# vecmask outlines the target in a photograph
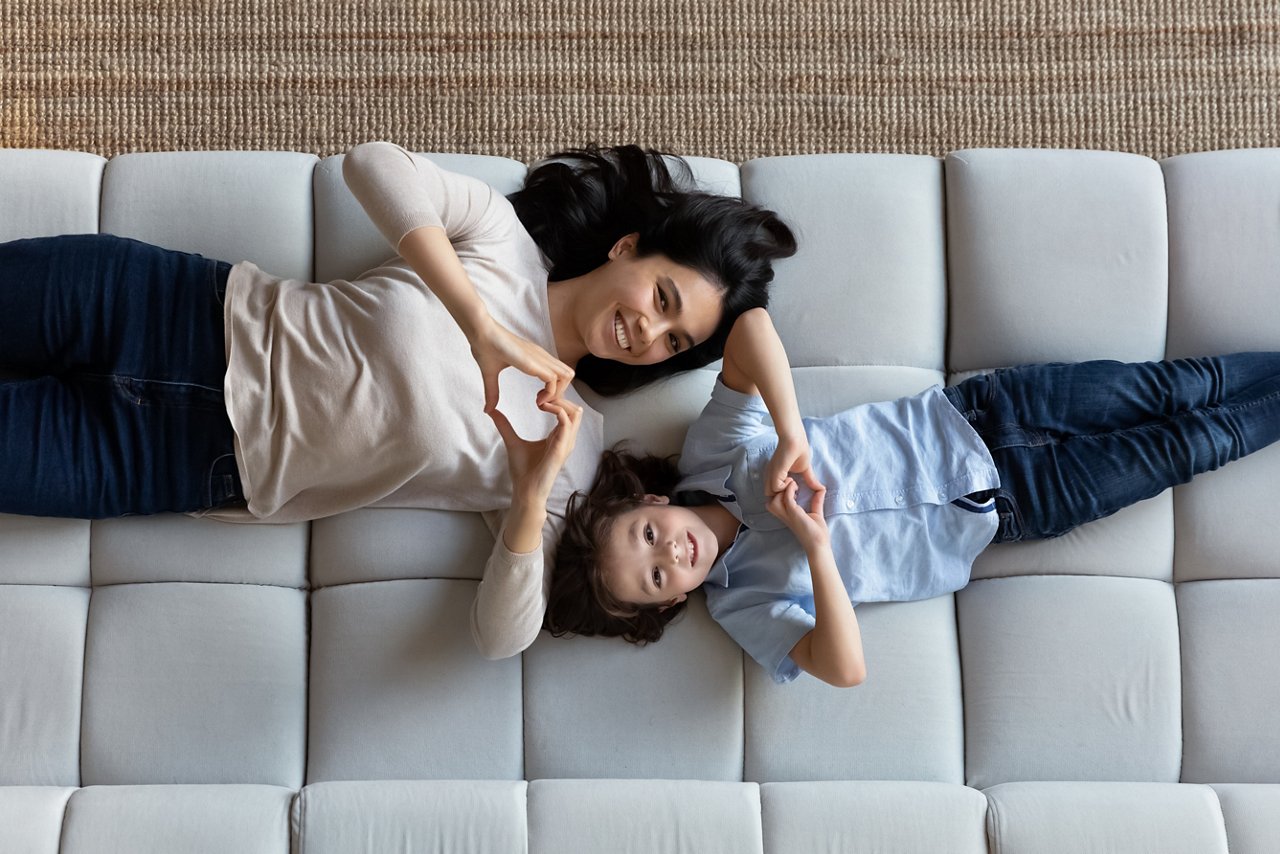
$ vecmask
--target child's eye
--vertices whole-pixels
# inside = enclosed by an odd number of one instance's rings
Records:
[[[644,531],[644,536],[646,543],[653,545],[654,541],[654,537],[653,532],[651,526],[646,524]]]
[[[656,588],[661,588],[661,574],[659,568],[654,568],[652,576],[653,583]]]

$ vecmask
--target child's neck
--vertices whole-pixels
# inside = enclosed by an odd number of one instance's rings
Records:
[[[716,501],[709,504],[693,506],[689,508],[707,524],[716,538],[718,549],[718,553],[722,554],[735,540],[740,524],[737,518]]]

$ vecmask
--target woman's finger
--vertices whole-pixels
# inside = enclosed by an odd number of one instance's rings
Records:
[[[482,369],[482,375],[485,405],[485,411],[491,414],[495,411],[498,403],[499,395],[499,386],[497,377],[497,373]]]
[[[499,410],[495,408],[487,411],[489,416],[494,423],[505,444],[510,444],[518,438],[507,417]]]

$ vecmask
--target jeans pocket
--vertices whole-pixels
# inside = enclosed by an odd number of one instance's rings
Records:
[[[148,380],[116,375],[109,378],[117,394],[135,406],[146,407],[207,410],[215,412],[225,410],[225,399],[221,389],[192,383]]]
[[[214,296],[218,306],[224,306],[227,283],[232,265],[221,261],[210,261],[208,267],[211,284]]]
[[[1023,521],[1019,509],[1013,499],[1006,494],[997,493],[995,497],[995,503],[998,520],[997,532],[993,542],[1001,543],[1022,541],[1024,534]]]
[[[223,455],[215,459],[211,466],[208,481],[208,508],[215,508],[244,498],[233,453]]]

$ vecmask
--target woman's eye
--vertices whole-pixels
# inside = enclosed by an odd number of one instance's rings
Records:
[[[668,302],[666,295],[661,288],[657,288],[657,292],[661,310],[665,312]]]
[[[655,588],[661,588],[661,574],[659,569],[655,568],[653,572],[652,578]]]
[[[646,525],[644,529],[644,536],[646,543],[652,545],[654,541],[653,531],[650,525]]]
[[[676,353],[680,352],[680,343],[678,338],[673,334],[669,334],[669,344],[672,352]]]

